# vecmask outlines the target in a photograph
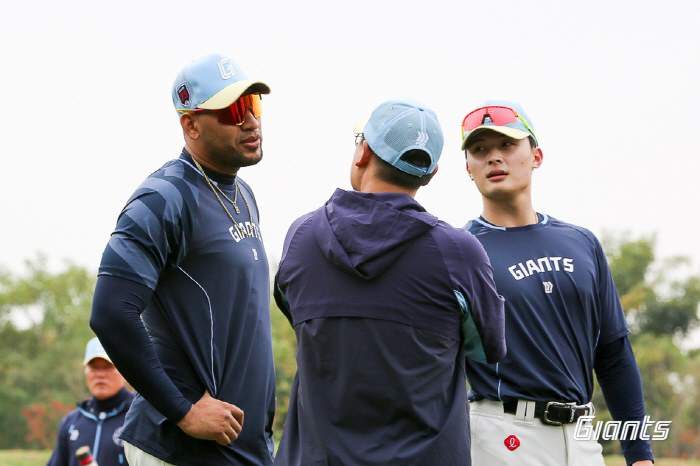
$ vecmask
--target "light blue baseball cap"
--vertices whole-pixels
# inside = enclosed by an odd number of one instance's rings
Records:
[[[111,363],[112,363],[111,359],[107,354],[97,337],[94,337],[87,343],[84,361],[84,367],[91,361],[96,358],[101,358],[106,360]]]
[[[412,98],[402,98],[381,103],[368,117],[358,121],[353,130],[357,134],[364,133],[364,138],[374,153],[389,164],[409,174],[420,177],[434,172],[441,154],[444,143],[443,133],[435,113],[420,102]],[[431,162],[429,167],[419,167],[400,159],[403,154],[414,149],[418,149],[428,153]]]
[[[268,85],[260,81],[250,80],[240,66],[230,57],[217,54],[210,54],[192,61],[181,70],[175,79],[172,90],[172,97],[175,108],[179,112],[196,109],[202,109],[215,110],[228,107],[242,95],[251,93],[270,94],[270,89]]]
[[[478,110],[488,107],[505,107],[514,111],[517,116],[514,122],[498,125],[493,120],[491,115],[486,111],[481,117],[481,124],[467,131],[464,128],[464,119],[463,122],[463,139],[462,150],[465,150],[471,138],[477,134],[485,130],[490,130],[495,131],[515,139],[523,139],[530,136],[534,139],[536,144],[538,144],[534,131],[534,125],[525,112],[520,104],[512,101],[494,99],[490,99],[485,101],[478,107],[467,115],[468,116]]]

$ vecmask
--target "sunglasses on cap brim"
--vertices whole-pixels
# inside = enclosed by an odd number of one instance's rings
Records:
[[[468,136],[470,132],[486,123],[491,123],[495,126],[503,126],[520,121],[525,126],[535,139],[534,132],[524,118],[520,117],[516,111],[508,107],[498,106],[488,106],[476,109],[465,116],[462,123],[462,141]]]
[[[225,124],[242,125],[245,121],[247,110],[250,109],[255,119],[260,118],[262,111],[261,98],[260,94],[251,94],[240,97],[229,106],[221,109],[212,110],[206,109],[178,110],[179,113],[215,113],[219,115],[219,122]]]

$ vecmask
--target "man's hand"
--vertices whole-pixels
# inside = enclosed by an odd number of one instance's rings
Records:
[[[244,418],[244,414],[241,409],[231,404],[214,399],[206,390],[204,395],[197,403],[193,404],[189,412],[177,425],[187,434],[198,439],[214,440],[220,445],[225,446],[236,440],[242,429]]]

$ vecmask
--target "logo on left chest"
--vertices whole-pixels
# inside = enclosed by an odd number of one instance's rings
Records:
[[[124,427],[120,426],[114,432],[112,436],[112,439],[114,442],[118,447],[123,447],[124,445],[124,441],[118,437],[121,433],[123,428]]]

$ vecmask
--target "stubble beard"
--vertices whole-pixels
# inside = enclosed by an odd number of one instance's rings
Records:
[[[255,153],[248,155],[243,151],[235,147],[231,147],[225,149],[210,151],[212,158],[222,165],[231,168],[240,168],[254,165],[260,162],[263,156],[262,144]]]

